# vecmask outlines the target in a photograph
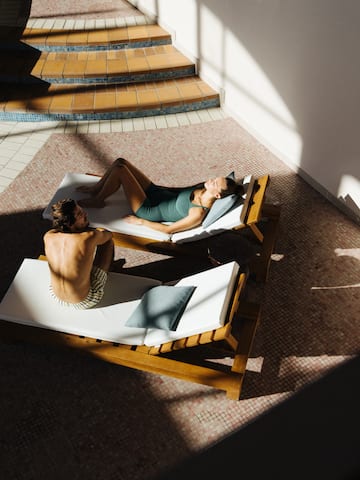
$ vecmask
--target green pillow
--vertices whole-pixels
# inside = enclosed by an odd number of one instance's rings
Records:
[[[224,215],[235,205],[239,198],[236,194],[232,194],[225,197],[216,200],[213,204],[210,210],[202,223],[202,227],[206,228],[212,224]]]
[[[203,228],[207,228],[209,226],[221,217],[226,213],[237,203],[238,197],[236,194],[232,194],[225,197],[216,200],[202,223]],[[227,177],[235,181],[235,174],[233,170]]]
[[[127,327],[146,328],[154,328],[166,330],[176,330],[180,319],[190,298],[196,287],[192,286],[173,286],[162,285],[151,288],[143,296],[141,301],[125,324]]]

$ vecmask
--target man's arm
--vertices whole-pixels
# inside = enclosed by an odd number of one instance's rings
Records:
[[[100,245],[104,244],[112,239],[113,233],[103,228],[95,228],[97,229],[92,230],[93,238],[95,242],[96,245]]]

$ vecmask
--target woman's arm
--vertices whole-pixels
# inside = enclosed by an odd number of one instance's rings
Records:
[[[182,219],[172,223],[168,225],[160,222],[155,222],[140,218],[134,215],[130,215],[123,218],[128,222],[137,225],[142,225],[164,233],[172,234],[175,233],[188,230],[199,226],[202,222],[207,212],[202,208],[194,207],[190,208],[188,216]]]

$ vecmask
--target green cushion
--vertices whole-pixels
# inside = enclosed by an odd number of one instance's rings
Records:
[[[226,213],[237,203],[238,197],[236,194],[232,194],[225,197],[216,200],[202,223],[202,227],[206,228],[216,221]],[[233,170],[227,177],[235,181],[235,174]]]
[[[142,298],[140,303],[127,321],[125,325],[129,327],[144,328],[154,328],[166,330],[176,330],[178,324],[181,317],[190,298],[196,287],[192,286],[173,286],[161,285],[152,288],[145,293]]]
[[[239,198],[236,194],[232,194],[225,197],[216,200],[212,206],[209,212],[205,218],[202,224],[203,227],[206,228],[212,224],[217,220],[227,213],[237,202]]]

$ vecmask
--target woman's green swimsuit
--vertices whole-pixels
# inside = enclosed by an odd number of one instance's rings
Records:
[[[184,187],[184,189],[173,189],[152,184],[151,184],[146,192],[147,197],[140,208],[136,212],[136,216],[152,221],[161,222],[174,222],[186,217],[188,214],[190,208],[195,207],[204,208],[208,210],[206,207],[192,203],[191,196],[196,186],[188,187]]]

